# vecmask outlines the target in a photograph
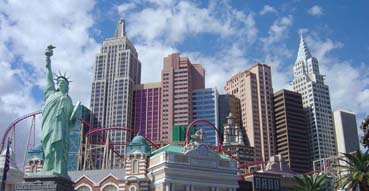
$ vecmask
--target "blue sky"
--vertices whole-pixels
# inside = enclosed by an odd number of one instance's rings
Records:
[[[221,93],[226,80],[236,73],[244,70],[256,62],[268,64],[272,67],[273,85],[275,91],[284,88],[290,88],[289,83],[292,79],[292,68],[296,57],[299,40],[299,33],[303,32],[307,43],[312,53],[319,61],[321,73],[326,74],[326,84],[329,85],[333,111],[340,108],[358,113],[358,121],[369,114],[369,26],[366,20],[369,16],[367,9],[369,5],[368,1],[297,1],[250,1],[224,1],[218,0],[206,1],[146,0],[124,1],[106,0],[96,1],[92,0],[32,1],[9,0],[0,2],[0,69],[1,73],[0,88],[0,136],[8,124],[15,118],[30,112],[41,109],[43,100],[42,89],[44,82],[44,50],[50,42],[57,47],[52,59],[54,71],[66,71],[71,78],[70,94],[74,101],[80,100],[89,107],[90,92],[95,54],[99,51],[100,43],[113,35],[116,23],[121,17],[127,21],[127,34],[137,49],[142,65],[142,82],[159,81],[163,57],[174,52],[180,52],[183,56],[188,56],[193,63],[202,63],[206,71],[206,87],[217,87]]]

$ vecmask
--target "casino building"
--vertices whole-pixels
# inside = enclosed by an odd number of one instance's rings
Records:
[[[162,191],[236,191],[238,187],[238,183],[239,177],[237,173],[236,161],[214,151],[209,149],[207,145],[202,144],[202,140],[198,139],[186,146],[168,145],[152,152],[150,147],[144,138],[138,135],[134,137],[132,141],[127,147],[127,156],[125,160],[125,167],[121,169],[78,171],[69,171],[70,178],[75,182],[75,189],[78,191],[116,191],[120,190],[133,191],[143,191],[147,190]]]

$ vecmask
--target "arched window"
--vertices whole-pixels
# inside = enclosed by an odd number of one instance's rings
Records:
[[[132,172],[133,174],[137,174],[138,172],[138,160],[133,160],[132,165]]]
[[[117,187],[113,185],[109,185],[105,186],[102,190],[103,191],[118,191]]]
[[[91,189],[87,186],[81,186],[76,190],[79,191],[91,191]]]

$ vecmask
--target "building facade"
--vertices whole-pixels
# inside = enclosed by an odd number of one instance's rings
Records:
[[[144,84],[136,85],[134,91],[134,120],[133,127],[135,128],[135,132],[139,132],[140,135],[144,136],[152,141],[156,144],[160,144],[160,140],[161,136],[160,130],[161,120],[160,122],[161,114],[161,83],[150,83],[148,84]]]
[[[234,116],[235,124],[238,125],[241,129],[242,127],[241,112],[241,108],[240,101],[238,98],[233,95],[227,94],[223,95],[219,95],[218,100],[218,109],[219,121],[218,123],[220,128],[219,128],[222,135],[223,137],[223,128],[228,122],[227,118],[230,112],[231,113],[232,113],[233,118]],[[246,135],[246,131],[241,132],[245,135]]]
[[[282,156],[291,169],[296,172],[301,173],[307,172],[312,169],[312,164],[306,159],[309,158],[309,152],[308,141],[306,138],[308,131],[306,123],[305,116],[302,104],[302,99],[301,94],[288,90],[282,89],[274,94],[274,107],[275,123],[276,133],[277,153]]]
[[[227,94],[235,95],[240,101],[241,106],[242,126],[245,130],[249,142],[251,147],[254,147],[255,151],[255,160],[260,160],[267,161],[269,157],[274,155],[276,150],[275,143],[274,115],[273,112],[273,94],[271,72],[270,66],[258,63],[246,70],[231,77],[226,83],[225,90]]]
[[[357,127],[356,120],[356,114],[352,112],[342,110],[338,110],[334,112],[334,124],[336,137],[337,145],[337,149],[338,153],[349,153],[354,152],[360,149],[359,142]]]
[[[136,49],[126,36],[125,29],[125,22],[122,18],[118,23],[114,37],[104,40],[100,52],[96,56],[96,61],[94,69],[94,74],[91,95],[91,109],[92,115],[91,119],[93,126],[98,128],[103,127],[119,127],[130,128],[133,123],[133,89],[136,84],[140,84],[141,72],[141,66]],[[130,141],[131,135],[130,131],[111,131],[110,137],[112,142],[121,143]],[[122,167],[123,162],[116,154],[113,157],[114,168]],[[125,150],[125,146],[121,144],[116,144],[113,150],[124,155]],[[96,154],[96,158],[94,159],[98,164],[102,162],[99,154]]]
[[[293,90],[301,94],[307,122],[308,129],[311,161],[322,159],[336,154],[336,148],[335,133],[333,125],[332,114],[329,91],[328,86],[324,82],[324,75],[320,74],[319,69],[318,60],[312,56],[304,40],[302,35],[301,35],[298,53],[293,70],[294,70],[294,78],[292,83],[293,87]]]
[[[183,125],[187,126],[192,120],[192,91],[196,89],[205,89],[205,71],[201,65],[197,64],[192,64],[187,57],[181,57],[179,53],[174,53],[164,58],[164,64],[161,75],[162,99],[162,107],[161,130],[162,135],[161,139],[164,144],[172,143],[173,126],[178,125]]]
[[[235,191],[239,187],[238,180],[236,162],[233,160],[208,148],[207,145],[197,142],[192,142],[190,147],[174,145],[167,145],[159,149],[152,152],[150,147],[143,136],[135,136],[127,147],[127,155],[124,168],[120,169],[91,170],[85,171],[70,171],[69,175],[74,183],[75,190],[80,191],[118,191],[122,190],[131,191],[190,191],[200,191],[204,190],[209,191],[215,190],[222,191]]]
[[[192,120],[206,120],[212,123],[219,131],[219,127],[218,120],[219,122],[218,112],[218,91],[214,88],[208,88],[204,89],[197,89],[192,92]],[[209,144],[216,145],[218,140],[218,136],[216,132],[213,128],[206,124],[195,124],[196,129],[203,129],[205,134],[205,138],[204,143]]]

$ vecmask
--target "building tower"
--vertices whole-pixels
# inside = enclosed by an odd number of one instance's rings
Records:
[[[307,122],[307,124],[309,131],[309,142],[311,154],[311,160],[323,159],[336,154],[335,133],[332,120],[332,113],[328,86],[324,84],[324,75],[320,74],[319,70],[318,61],[315,57],[312,56],[301,33],[299,48],[296,61],[295,60],[294,70],[293,89],[302,95],[302,100]]]
[[[96,61],[94,69],[94,76],[92,85],[91,102],[91,109],[92,115],[91,120],[94,127],[119,127],[130,128],[133,123],[132,118],[133,106],[133,86],[140,83],[141,68],[141,64],[138,59],[138,55],[135,48],[126,36],[125,29],[125,22],[122,18],[117,25],[114,37],[104,40],[100,52],[96,56]],[[124,131],[112,131],[109,136],[112,143],[117,142],[129,142],[131,138],[131,133]],[[113,155],[113,168],[118,168],[122,167],[123,162],[118,155]],[[125,154],[125,146],[121,144],[114,145],[114,152]],[[102,162],[101,154],[97,153],[95,160],[97,164]],[[97,168],[102,168],[98,164]]]
[[[231,77],[226,83],[225,89],[226,93],[234,95],[240,99],[242,120],[242,126],[245,130],[249,142],[251,147],[254,147],[255,151],[255,160],[259,160],[268,161],[271,156],[275,155],[276,148],[275,145],[275,130],[274,125],[273,102],[273,94],[271,72],[270,66],[258,63],[246,70]]]
[[[205,71],[200,64],[191,64],[190,60],[186,57],[180,57],[180,53],[174,53],[164,58],[164,64],[161,75],[162,97],[162,117],[161,121],[162,123],[161,127],[162,137],[162,142],[165,144],[172,143],[173,139],[172,135],[174,126],[187,126],[192,120],[192,91],[196,89],[205,89]]]
[[[136,85],[134,92],[134,122],[133,126],[137,132],[141,135],[151,140],[156,144],[160,144],[160,137],[161,139],[160,129],[161,121],[160,123],[161,113],[161,86],[160,82],[156,83],[151,83]]]
[[[243,162],[252,161],[254,160],[254,149],[246,144],[244,142],[244,138],[243,133],[241,129],[238,124],[235,123],[235,118],[232,113],[228,113],[230,114],[226,117],[228,123],[224,125],[223,143],[222,144],[223,149],[229,153],[234,157],[239,159],[239,160]]]
[[[149,190],[150,181],[148,177],[149,157],[151,153],[151,149],[144,137],[138,135],[133,138],[131,143],[127,147],[127,156],[125,159],[125,190],[129,191],[134,190],[134,191],[141,190]]]
[[[359,143],[358,133],[357,130],[356,117],[355,113],[354,113],[347,111],[342,110],[338,110],[334,112],[334,123],[336,138],[337,145],[337,149],[338,153],[349,153],[354,152],[358,149],[360,148]]]
[[[292,170],[299,173],[303,173],[307,172],[311,170],[312,163],[305,159],[309,158],[308,142],[306,138],[308,131],[306,124],[305,116],[302,104],[302,99],[301,94],[291,91],[284,89],[274,93],[274,105],[275,125],[276,131],[277,153],[282,156]]]

